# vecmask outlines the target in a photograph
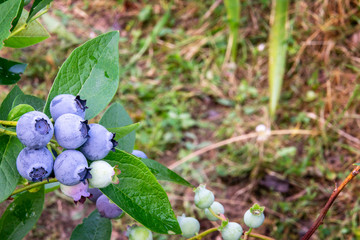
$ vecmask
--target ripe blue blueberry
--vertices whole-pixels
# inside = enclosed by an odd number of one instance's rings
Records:
[[[104,194],[97,188],[89,188],[88,191],[91,195],[90,197],[89,195],[89,200],[95,203],[96,203],[97,199],[102,195]]]
[[[64,148],[69,149],[76,149],[85,143],[89,137],[88,133],[89,127],[86,120],[77,115],[68,113],[62,115],[56,120],[54,128],[55,130],[55,137],[59,145]]]
[[[50,120],[44,113],[36,111],[28,112],[21,116],[17,123],[16,130],[17,136],[20,141],[26,146],[30,148],[40,148],[45,147],[47,143],[51,140],[54,132],[54,127]]]
[[[230,222],[221,230],[221,233],[223,240],[239,240],[242,234],[243,234],[243,230],[240,224],[239,224],[235,222]]]
[[[111,150],[114,151],[118,143],[114,140],[115,134],[108,131],[106,128],[99,124],[90,124],[89,127],[89,131],[88,133],[89,137],[85,144],[81,146],[80,151],[85,155],[87,159],[92,160],[99,160],[104,158]]]
[[[195,191],[195,195],[194,200],[195,204],[198,208],[203,209],[209,208],[214,201],[214,194],[210,191],[206,189],[204,185],[200,185]]]
[[[37,149],[33,149],[26,147],[19,154],[16,161],[17,168],[20,175],[28,180],[35,182],[41,181],[46,178],[51,174],[53,167],[53,163],[54,163],[52,155],[50,151],[45,147]]]
[[[257,204],[254,204],[244,215],[244,221],[247,226],[251,228],[256,228],[260,227],[263,223],[265,218],[264,213],[265,207],[261,207]]]
[[[200,228],[200,224],[198,220],[192,217],[186,217],[184,213],[182,216],[178,216],[177,219],[179,224],[182,231],[182,236],[186,238],[189,238],[194,236],[199,232]]]
[[[57,96],[51,101],[50,108],[50,112],[53,119],[56,122],[57,118],[64,114],[69,113],[77,115],[83,118],[85,118],[86,100],[82,100],[81,101],[80,96],[76,96],[76,97],[70,94],[62,94]]]
[[[88,190],[88,183],[86,182],[85,184],[81,183],[72,186],[68,186],[61,184],[60,183],[60,188],[63,193],[67,196],[73,198],[73,199],[76,205],[77,202],[84,203],[86,199],[86,198],[90,197],[90,193]]]
[[[144,227],[137,226],[130,228],[127,232],[127,234],[129,238],[129,240],[151,240],[153,239],[152,232],[146,228]]]
[[[113,167],[108,163],[104,161],[100,160],[99,161],[95,161],[91,163],[90,168],[91,168],[90,172],[92,176],[92,178],[88,180],[91,186],[92,187],[99,188],[103,188],[108,186],[111,183],[115,183],[115,184],[119,183],[114,167]]]
[[[85,184],[85,179],[91,178],[90,169],[88,166],[87,160],[81,152],[74,150],[66,150],[61,153],[56,159],[54,165],[54,170],[55,176],[62,185],[72,186],[82,182]]]
[[[222,204],[216,201],[214,201],[210,207],[213,211],[214,213],[218,215],[220,214],[224,214],[225,212],[225,210]],[[220,220],[214,216],[213,215],[209,210],[207,207],[205,210],[205,214],[208,219],[212,221],[215,221]]]
[[[143,152],[139,150],[133,150],[132,153],[134,155],[137,157],[142,158],[148,158],[146,154]]]
[[[106,195],[102,195],[97,199],[96,204],[96,206],[101,216],[107,218],[111,219],[120,217],[123,211],[115,204],[110,202],[107,196]]]

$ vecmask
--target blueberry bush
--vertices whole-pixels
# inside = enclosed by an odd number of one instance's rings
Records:
[[[165,191],[159,183],[158,179],[170,181],[191,187],[190,183],[155,161],[142,159],[131,154],[135,140],[135,131],[139,124],[134,124],[120,102],[110,103],[119,86],[119,32],[112,31],[92,39],[75,49],[61,67],[54,81],[46,101],[35,96],[25,95],[17,84],[26,65],[1,58],[0,84],[13,85],[11,91],[1,104],[0,129],[0,201],[12,201],[0,219],[0,239],[21,239],[32,229],[42,212],[45,194],[55,189],[54,182],[64,194],[73,198],[75,202],[83,202],[88,197],[95,195],[88,192],[89,185],[99,187],[102,194],[96,202],[98,210],[92,214],[79,226],[75,229],[71,239],[77,239],[96,230],[96,239],[106,239],[110,237],[111,225],[109,218],[119,217],[124,212],[152,231],[165,234],[181,234],[180,228]],[[34,1],[29,12],[24,9],[25,1],[9,0],[0,3],[0,47],[23,48],[37,43],[49,37],[47,31],[36,19],[48,10],[51,1],[47,0]],[[93,118],[106,109],[98,124],[86,124]]]
[[[154,160],[148,159],[146,153],[135,149],[135,132],[141,123],[134,123],[122,104],[111,101],[120,86],[122,73],[125,67],[119,65],[119,47],[120,37],[118,31],[111,31],[88,40],[73,51],[60,68],[45,101],[35,96],[25,94],[17,84],[28,65],[0,57],[0,85],[9,85],[12,89],[0,105],[0,201],[10,204],[0,218],[0,239],[22,239],[35,225],[42,213],[46,194],[58,189],[77,204],[82,204],[88,199],[96,204],[96,209],[73,230],[71,239],[111,239],[112,219],[119,219],[126,214],[135,220],[136,224],[128,228],[126,235],[128,239],[153,240],[153,232],[168,235],[178,235],[191,240],[202,239],[217,230],[224,240],[234,240],[254,238],[263,239],[274,239],[254,232],[252,230],[261,227],[265,220],[264,207],[255,204],[246,211],[243,219],[244,225],[229,220],[225,215],[225,208],[212,192],[203,185],[196,187],[170,169]],[[49,37],[47,30],[36,20],[49,10],[52,0],[34,0],[30,7],[30,0],[0,0],[0,47],[23,48],[39,43]],[[176,216],[161,181],[166,181],[192,188],[194,203],[215,226],[201,232],[199,220],[191,216],[182,215]],[[359,164],[334,193],[318,219],[303,239],[308,239],[319,226],[327,211],[336,197],[347,183],[360,172]],[[225,1],[228,11],[231,31],[236,32],[239,22],[238,17],[231,12],[238,12],[239,4],[231,5],[236,1]],[[258,137],[259,142],[264,141],[273,133],[263,125],[259,125],[254,136]],[[159,30],[169,18],[171,11],[167,11],[162,20],[155,27],[152,35],[156,36]],[[133,64],[151,43],[152,38],[148,38],[139,54],[130,59],[129,64]],[[236,59],[236,45],[231,50],[231,57]]]

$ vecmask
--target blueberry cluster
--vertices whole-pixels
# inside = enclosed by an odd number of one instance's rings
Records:
[[[222,225],[218,229],[221,233],[223,240],[240,240],[243,233],[243,229],[239,223],[233,222],[228,222],[224,215],[225,211],[223,205],[215,200],[214,194],[203,185],[201,185],[194,190],[195,194],[194,199],[195,205],[199,208],[205,210],[205,214],[208,219],[212,221],[222,220]],[[263,223],[265,218],[264,213],[263,214],[265,207],[261,207],[257,204],[253,204],[255,205],[247,211],[244,216],[244,221],[246,225],[250,228],[256,228],[260,227]],[[193,237],[198,234],[200,229],[200,225],[198,220],[192,217],[186,217],[184,213],[183,215],[177,218],[179,224],[182,231],[182,235],[187,238]]]
[[[122,210],[112,203],[109,200],[105,195],[98,196],[101,191],[97,188],[103,188],[107,186],[111,183],[117,183],[118,170],[106,162],[101,160],[112,150],[114,151],[118,143],[114,140],[115,134],[110,132],[104,127],[98,124],[89,124],[85,119],[86,101],[69,94],[63,94],[55,97],[50,104],[50,112],[55,124],[42,112],[34,111],[26,113],[20,117],[16,127],[16,132],[19,139],[26,147],[19,153],[16,163],[19,172],[21,176],[30,181],[35,182],[41,181],[48,178],[52,172],[60,183],[60,188],[64,194],[73,198],[75,203],[79,202],[83,203],[87,197],[93,200],[98,199],[96,204],[102,217],[114,218],[122,215]],[[53,141],[65,150],[59,154],[50,150],[47,146],[50,141]],[[89,167],[88,160],[93,161]],[[56,141],[50,139],[54,136]]]

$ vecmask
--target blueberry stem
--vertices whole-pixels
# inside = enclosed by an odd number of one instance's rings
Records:
[[[197,240],[201,239],[205,236],[213,232],[218,231],[218,228],[216,227],[212,228],[211,228],[195,236],[188,239],[189,240]]]
[[[208,209],[212,215],[222,221],[226,221],[228,220],[218,215],[210,208],[208,208]]]
[[[44,181],[34,183],[23,187],[15,190],[9,197],[10,197],[16,194],[32,189],[46,184],[49,183],[57,182],[58,180],[55,178],[54,178],[47,180],[42,180]]]
[[[17,136],[16,132],[11,131],[4,129],[0,128],[0,133],[1,133],[12,136]]]
[[[59,146],[56,142],[56,144],[49,142],[51,143],[48,143],[49,146],[54,150],[55,150],[58,155],[61,154],[61,150],[58,149],[58,145]]]
[[[59,146],[58,142],[54,139],[51,139],[50,142],[54,144],[59,147]]]
[[[248,228],[250,229],[246,232],[245,232],[244,236],[244,240],[247,240],[249,236],[250,235],[252,230],[254,229],[252,228]]]
[[[17,121],[10,121],[0,120],[0,124],[6,126],[16,126],[17,125]]]

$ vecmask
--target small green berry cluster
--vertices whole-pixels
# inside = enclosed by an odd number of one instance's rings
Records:
[[[182,236],[186,238],[193,239],[200,239],[210,233],[216,231],[220,231],[222,236],[223,240],[239,240],[244,233],[243,229],[240,224],[235,222],[231,222],[224,216],[225,212],[225,209],[223,205],[215,200],[215,196],[210,190],[206,189],[205,185],[201,185],[194,190],[195,194],[194,199],[195,204],[198,208],[203,209],[207,218],[211,221],[216,221],[221,220],[221,224],[219,227],[202,232],[204,233],[199,233],[200,229],[200,224],[198,220],[192,217],[186,217],[185,214],[177,218],[182,231]],[[250,235],[253,228],[259,228],[263,223],[265,218],[264,213],[265,208],[261,207],[257,204],[255,204],[244,214],[244,221],[246,225],[250,228],[248,232],[245,232],[245,239],[247,239],[246,235]]]

